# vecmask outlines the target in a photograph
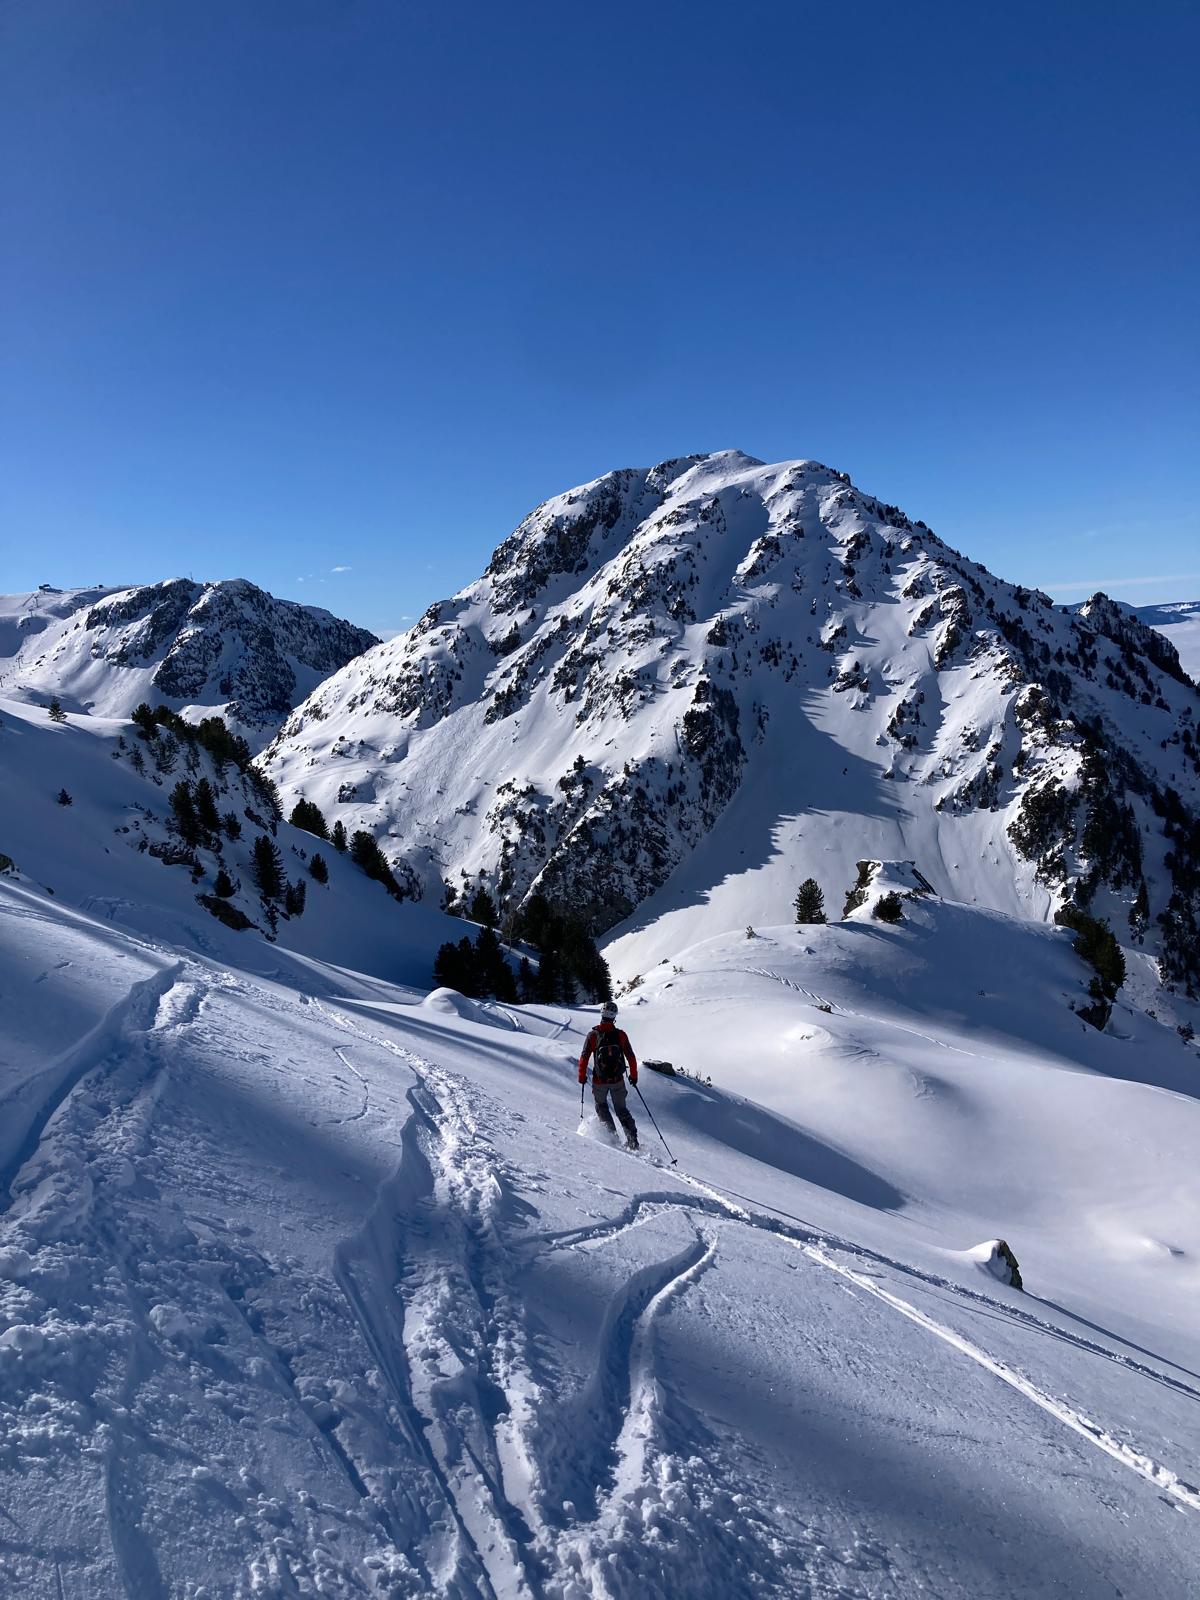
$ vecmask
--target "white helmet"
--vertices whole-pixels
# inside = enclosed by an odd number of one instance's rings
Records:
[[[615,1020],[618,1008],[614,1002],[608,1001],[603,1004],[601,1008],[601,1018],[605,1020]]]

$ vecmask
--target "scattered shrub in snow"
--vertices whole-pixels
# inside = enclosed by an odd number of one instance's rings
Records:
[[[199,894],[196,898],[201,905],[226,926],[236,931],[252,928],[255,924],[242,910],[228,900],[214,895]]]
[[[869,886],[873,867],[877,864],[867,860],[860,860],[857,864],[857,876],[855,884],[848,893],[843,908],[843,917],[847,917],[865,903],[867,890]]]
[[[900,896],[896,891],[892,891],[879,898],[873,909],[872,915],[878,920],[892,924],[900,922],[903,916],[902,901]]]
[[[797,924],[823,924],[827,921],[824,907],[823,894],[815,879],[809,877],[801,884],[794,901],[795,920]]]
[[[65,788],[61,788],[56,798],[59,805],[64,806],[71,806],[73,803],[73,798]]]
[[[323,857],[318,853],[314,853],[309,864],[309,871],[313,878],[320,883],[328,883],[328,867]]]

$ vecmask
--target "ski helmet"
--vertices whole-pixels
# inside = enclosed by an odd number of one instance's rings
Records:
[[[608,1001],[603,1004],[601,1010],[601,1017],[605,1020],[614,1020],[617,1015],[617,1007],[614,1002]]]

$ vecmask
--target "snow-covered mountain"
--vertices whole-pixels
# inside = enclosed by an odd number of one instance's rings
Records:
[[[55,590],[46,588],[27,594],[0,596],[0,692],[44,704],[56,696],[66,710],[127,718],[139,702],[162,703],[189,716],[221,714],[255,747],[265,743],[289,711],[323,679],[378,642],[375,636],[318,608],[280,600],[243,579],[200,584],[180,578],[136,588]]]
[[[1112,922],[1122,940],[1160,956],[1165,978],[1184,987],[1200,985],[1200,698],[1167,639],[1102,594],[1070,614],[1042,594],[999,580],[896,509],[855,488],[844,474],[805,460],[769,466],[732,450],[610,474],[543,503],[500,545],[481,579],[429,610],[410,633],[367,652],[318,687],[289,718],[262,758],[289,798],[301,794],[399,850],[436,893],[482,873],[511,905],[538,886],[576,906],[613,939],[609,956],[625,978],[719,930],[785,920],[798,881],[813,875],[836,908],[863,858],[913,861],[944,898],[1043,919],[1071,895]]]
[[[1200,681],[1200,601],[1176,602],[1134,608],[1138,617],[1164,635],[1177,651],[1184,670],[1195,680]]]

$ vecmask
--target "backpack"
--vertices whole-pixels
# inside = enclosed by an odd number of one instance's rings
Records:
[[[593,1081],[611,1083],[619,1081],[624,1075],[626,1063],[620,1032],[615,1029],[597,1030],[594,1052]]]

